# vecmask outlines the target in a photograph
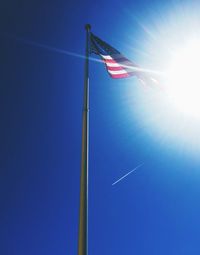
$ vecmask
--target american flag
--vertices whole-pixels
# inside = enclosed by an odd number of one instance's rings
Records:
[[[105,64],[106,68],[108,72],[111,77],[116,79],[121,78],[125,78],[133,76],[136,76],[143,84],[150,85],[154,85],[158,83],[156,79],[151,76],[150,73],[141,68],[136,64],[128,59],[124,56],[117,50],[96,36],[92,33],[90,35],[90,47],[91,53],[93,53],[99,55]]]

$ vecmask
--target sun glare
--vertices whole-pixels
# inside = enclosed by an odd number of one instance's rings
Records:
[[[169,10],[162,10],[158,15],[147,18],[140,26],[144,31],[144,35],[143,44],[138,44],[145,54],[140,54],[140,64],[152,70],[160,71],[161,75],[157,78],[164,89],[160,91],[148,89],[144,92],[142,88],[138,90],[137,96],[130,83],[130,87],[127,97],[133,97],[137,104],[133,101],[134,106],[133,113],[138,122],[144,133],[158,144],[162,145],[170,151],[174,150],[192,155],[199,159],[200,151],[200,28],[200,21],[199,16],[200,8],[200,4],[190,4],[170,6]],[[133,96],[129,91],[133,91]]]
[[[173,104],[177,107],[177,109],[185,113],[194,116],[192,117],[200,118],[200,40],[193,40],[184,45],[178,49],[172,58],[170,62],[169,68],[166,74],[166,85],[168,92]]]

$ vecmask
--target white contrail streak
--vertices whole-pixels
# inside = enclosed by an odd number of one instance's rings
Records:
[[[143,165],[145,164],[143,163],[139,165],[123,176],[113,183],[112,182],[112,186],[113,186],[119,182],[123,179],[125,178],[133,172],[135,171]]]

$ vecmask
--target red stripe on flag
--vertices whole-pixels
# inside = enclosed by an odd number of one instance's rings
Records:
[[[109,59],[104,59],[102,60],[106,63],[112,63],[116,64],[117,62],[116,61],[112,59],[113,60]]]
[[[121,57],[122,58],[114,59],[115,58],[111,59],[105,59],[103,60],[107,63],[119,63],[117,64],[129,61],[125,58]]]
[[[120,66],[116,67],[107,66],[107,69],[111,71],[119,71],[124,70],[126,69]]]
[[[110,74],[112,78],[116,78],[114,79],[121,78],[126,78],[130,76],[128,73],[123,73],[125,74]]]

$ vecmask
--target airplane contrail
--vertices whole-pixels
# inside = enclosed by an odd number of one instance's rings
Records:
[[[112,182],[112,186],[113,186],[125,178],[133,172],[135,171],[143,165],[145,164],[143,163],[139,165],[133,169],[123,176],[113,183]]]

